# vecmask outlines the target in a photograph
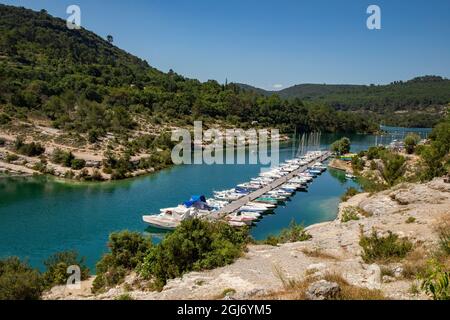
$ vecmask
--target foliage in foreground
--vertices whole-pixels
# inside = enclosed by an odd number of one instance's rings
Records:
[[[435,260],[431,260],[425,273],[421,278],[422,279],[421,288],[427,294],[433,297],[434,300],[450,300],[450,272],[447,270],[439,263]]]
[[[345,208],[342,214],[341,218],[341,222],[344,223],[351,221],[355,221],[360,219],[358,213],[358,208],[352,207],[347,207],[349,208]]]
[[[153,247],[146,256],[143,263],[138,269],[139,273],[145,278],[154,280],[154,283],[157,288],[161,288],[166,284],[167,280],[181,276],[185,273],[191,271],[197,271],[219,267],[232,263],[238,257],[242,254],[246,244],[249,240],[248,229],[237,230],[225,223],[219,222],[212,223],[196,219],[185,221],[172,233],[167,235],[161,243]]]
[[[32,268],[26,263],[21,262],[19,258],[15,257],[0,260],[0,300],[39,300],[44,289],[44,279],[38,270]]]
[[[111,251],[103,256],[96,266],[97,276],[93,283],[92,291],[95,293],[116,285],[122,282],[127,273],[133,270],[143,261],[145,254],[149,251],[152,246],[151,240],[136,232],[123,231],[110,234],[108,246]]]
[[[68,267],[76,265],[80,268],[81,274],[81,280],[86,280],[89,276],[89,270],[85,263],[85,258],[78,258],[78,253],[74,251],[66,251],[57,253],[49,257],[44,263],[46,271],[43,275],[45,282],[47,287],[66,284],[70,274],[67,273]]]
[[[363,250],[362,257],[366,263],[379,262],[386,262],[393,261],[404,258],[407,254],[413,248],[413,244],[407,239],[401,239],[396,235],[389,231],[387,236],[379,236],[376,230],[372,230],[371,236],[365,236],[362,228],[359,243]]]

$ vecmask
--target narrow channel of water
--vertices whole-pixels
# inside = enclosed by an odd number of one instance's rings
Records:
[[[213,191],[229,188],[257,176],[260,171],[260,165],[187,165],[172,168],[153,175],[124,181],[97,184],[85,183],[66,183],[47,177],[25,178],[0,178],[0,257],[15,256],[28,259],[33,266],[42,267],[43,259],[56,252],[72,249],[77,251],[86,258],[87,263],[92,270],[102,254],[107,251],[106,243],[111,232],[125,229],[142,232],[146,231],[146,226],[142,221],[141,215],[158,212],[160,208],[175,206],[195,194],[204,194],[211,197]],[[252,235],[257,239],[262,239],[271,234],[278,234],[281,229],[287,227],[292,219],[307,225],[334,219],[336,215],[339,198],[355,182],[346,181],[342,173],[330,169],[312,183],[308,193],[298,193],[283,207],[279,207],[272,216],[267,216],[252,229]],[[354,151],[359,151],[374,143],[376,137],[370,136],[356,135],[351,137]],[[280,161],[292,158],[297,148],[287,143],[280,149]],[[324,148],[343,135],[326,135],[322,140]]]

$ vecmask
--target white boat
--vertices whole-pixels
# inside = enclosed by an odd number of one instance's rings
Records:
[[[351,180],[356,179],[356,176],[355,176],[351,174],[347,173],[345,176],[346,178]]]
[[[249,202],[245,205],[256,207],[265,208],[269,209],[271,208],[275,208],[278,207],[274,204],[265,203],[255,202]]]
[[[239,209],[240,211],[251,212],[255,212],[262,213],[269,210],[267,208],[257,207],[256,206],[244,205]]]
[[[228,223],[230,226],[235,227],[243,227],[248,225],[246,223],[237,221],[229,220]]]
[[[162,209],[162,212],[160,214],[154,215],[143,216],[143,221],[153,227],[160,229],[168,230],[172,230],[176,228],[182,221],[191,219],[197,217],[197,212],[194,208],[189,208],[181,214],[179,210],[172,210],[182,206],[176,208],[172,208]]]
[[[260,219],[261,215],[258,213],[252,212],[238,211],[230,214],[228,217],[238,218],[244,220],[249,220],[254,221]]]

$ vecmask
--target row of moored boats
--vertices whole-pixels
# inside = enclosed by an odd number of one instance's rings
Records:
[[[265,214],[272,213],[277,206],[284,203],[298,191],[307,191],[308,186],[315,178],[326,170],[326,166],[317,160],[324,156],[324,152],[320,151],[308,152],[305,156],[304,156],[287,161],[279,166],[263,173],[247,182],[238,185],[232,189],[214,192],[214,197],[208,199],[203,196],[192,196],[190,200],[185,202],[177,207],[161,209],[159,214],[155,215],[145,216],[142,219],[153,227],[160,229],[175,229],[183,220],[195,218],[205,218],[218,217],[217,213],[222,211],[225,207],[236,201],[240,201],[244,204],[223,218],[230,224],[236,227],[240,227],[253,224],[260,220]],[[250,195],[264,188],[268,190],[257,198],[252,200]],[[293,175],[291,174],[303,167],[308,167]],[[281,178],[287,180],[280,185],[278,183]],[[279,185],[275,188],[271,188],[272,185]],[[289,179],[285,179],[288,175],[292,175]],[[248,201],[241,201],[246,199],[248,197]]]

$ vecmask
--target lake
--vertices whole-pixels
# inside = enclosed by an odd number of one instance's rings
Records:
[[[15,256],[26,258],[33,266],[41,268],[43,260],[53,253],[66,250],[76,250],[86,258],[87,265],[93,270],[96,262],[107,249],[108,236],[112,231],[128,230],[146,232],[146,226],[142,221],[142,215],[159,212],[160,208],[171,207],[189,199],[191,195],[200,194],[211,196],[213,191],[231,188],[258,175],[261,169],[261,165],[187,165],[173,167],[152,175],[123,181],[99,183],[76,183],[61,181],[48,177],[16,178],[0,177],[0,257]],[[311,184],[308,193],[298,193],[283,207],[279,207],[273,215],[266,216],[251,231],[254,238],[263,239],[271,234],[278,234],[281,229],[287,227],[292,220],[308,225],[335,219],[340,196],[351,186],[356,186],[354,182],[346,180],[342,172],[329,170]],[[365,149],[375,141],[375,136],[351,135],[353,152]],[[293,157],[297,149],[291,142],[280,147],[280,160],[285,160]],[[324,135],[322,139],[322,148],[326,148],[342,135]]]

